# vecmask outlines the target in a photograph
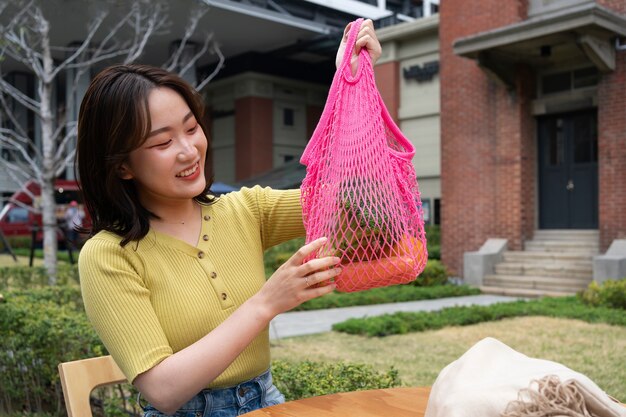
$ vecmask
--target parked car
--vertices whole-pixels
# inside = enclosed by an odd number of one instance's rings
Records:
[[[36,240],[41,241],[43,236],[42,227],[42,215],[34,212],[24,206],[37,207],[40,203],[40,197],[41,189],[38,183],[31,180],[24,185],[24,187],[14,193],[10,198],[8,203],[4,206],[0,212],[0,228],[5,236],[25,236],[30,237],[34,227],[37,232]],[[55,180],[55,198],[57,205],[56,209],[57,225],[62,226],[64,222],[64,215],[68,206],[72,201],[76,201],[80,209],[84,211],[77,181],[65,180]],[[64,237],[61,226],[57,234],[59,240],[63,240]],[[35,197],[34,202],[31,195]]]

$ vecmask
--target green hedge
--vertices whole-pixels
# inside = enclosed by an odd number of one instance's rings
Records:
[[[0,268],[0,291],[5,291],[9,290],[41,288],[48,286],[48,276],[46,270],[43,266],[30,267],[26,266],[12,266],[10,267],[4,267]],[[79,280],[78,270],[76,265],[59,263],[57,266],[57,285],[63,286],[67,285],[74,286],[78,286]]]
[[[602,306],[612,308],[626,309],[626,278],[618,280],[608,280],[599,285],[595,280],[590,284],[587,289],[578,295],[582,302],[588,305],[595,306]]]
[[[447,271],[445,267],[439,260],[433,259],[429,259],[422,273],[418,276],[416,280],[411,283],[411,285],[423,287],[442,285],[447,283],[448,279],[448,275]]]
[[[2,382],[0,386],[0,415],[20,417],[60,417],[66,415],[57,367],[62,362],[103,355],[107,353],[84,313],[81,295],[77,285],[72,285],[9,291],[4,294],[4,301],[0,303],[0,372]],[[276,383],[290,400],[303,396],[320,395],[350,390],[376,388],[386,388],[400,384],[396,371],[392,369],[385,373],[379,373],[362,364],[303,363],[274,362],[273,366]],[[119,387],[93,394],[97,408],[107,416],[127,416],[138,411],[134,404],[132,387],[127,383]]]
[[[264,255],[266,276],[269,278],[273,273],[277,269],[292,256],[293,253],[305,244],[305,238],[296,238],[273,247],[267,250]],[[430,260],[440,260],[440,226],[436,225],[426,225],[425,230],[427,237],[427,248]],[[436,268],[443,268],[440,263]]]
[[[386,372],[377,372],[370,366],[365,364],[345,363],[320,363],[308,361],[293,364],[285,361],[274,361],[271,366],[276,385],[285,396],[287,401],[296,399],[341,392],[395,387],[401,384],[397,370],[391,368]]]
[[[82,303],[79,291],[76,287],[49,287],[38,289],[4,293],[4,302],[0,304],[0,368],[2,376],[0,387],[0,413],[25,412],[45,412],[63,416],[64,407],[57,368],[58,363],[87,357],[100,356],[106,353],[82,310]]]
[[[348,293],[334,292],[321,297],[310,300],[295,308],[293,311],[315,310],[320,309],[335,308],[364,305],[423,300],[472,295],[480,294],[480,289],[467,286],[443,285],[427,287],[421,287],[408,284],[381,288],[376,288],[360,292]]]
[[[429,259],[433,259],[440,260],[440,225],[426,225],[425,229],[427,240],[427,247]]]
[[[31,236],[6,236],[6,239],[13,250],[23,248],[29,249],[31,246]],[[0,241],[0,247],[3,247],[2,243]]]
[[[591,307],[583,303],[575,297],[545,298],[535,300],[493,304],[489,306],[452,307],[433,312],[417,312],[407,313],[403,312],[387,315],[357,319],[352,319],[333,325],[333,330],[347,333],[374,336],[383,336],[438,329],[448,326],[461,326],[519,316],[545,316],[577,319],[593,323],[601,322],[616,325],[626,326],[626,314],[620,309],[613,309],[605,307]]]

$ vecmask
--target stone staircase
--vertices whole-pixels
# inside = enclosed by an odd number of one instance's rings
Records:
[[[532,241],[525,241],[525,249],[521,251],[508,251],[504,252],[502,261],[495,266],[495,273],[484,277],[481,289],[484,293],[530,297],[571,295],[586,288],[592,280],[593,274],[592,264],[594,255],[599,254],[599,234],[597,230],[537,230]]]

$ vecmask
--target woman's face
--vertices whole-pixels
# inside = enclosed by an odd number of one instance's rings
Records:
[[[151,131],[146,141],[138,148],[132,151],[127,160],[121,167],[121,177],[135,182],[143,206],[152,211],[160,205],[176,204],[183,200],[188,200],[202,193],[206,185],[204,174],[204,167],[207,148],[207,140],[205,134],[184,99],[174,90],[167,88],[155,88],[149,93],[148,102],[151,124]]]

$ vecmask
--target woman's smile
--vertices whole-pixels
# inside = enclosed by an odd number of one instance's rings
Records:
[[[192,180],[197,178],[198,177],[200,172],[199,167],[199,162],[196,162],[192,167],[185,170],[177,174],[176,173],[176,177],[181,178],[188,180]]]

